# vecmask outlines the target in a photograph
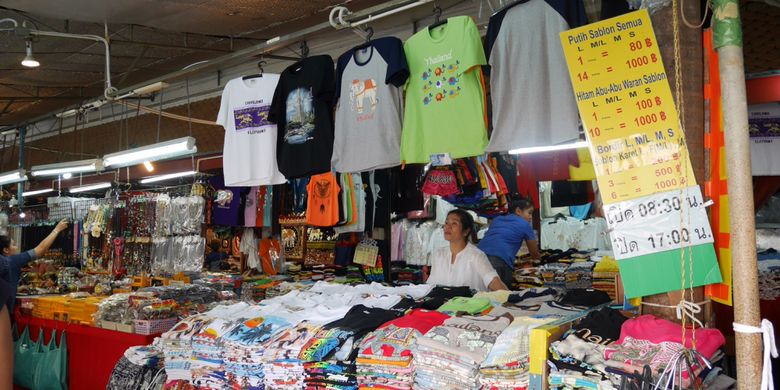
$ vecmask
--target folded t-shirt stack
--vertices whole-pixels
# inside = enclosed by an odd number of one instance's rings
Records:
[[[524,317],[518,317],[497,338],[495,344],[486,358],[480,365],[480,377],[479,381],[483,389],[500,390],[511,390],[529,387],[528,363],[530,354],[530,333],[532,328],[554,321],[557,317],[538,318]]]
[[[420,308],[431,310],[436,310],[441,306],[454,297],[472,297],[473,295],[469,287],[465,286],[458,287],[440,286],[436,286],[423,298],[420,301]]]
[[[303,362],[298,358],[303,347],[321,330],[321,326],[305,320],[292,328],[285,329],[266,344],[265,361],[263,367],[265,387],[271,389],[286,390],[301,389],[304,384],[303,380],[304,374]]]
[[[644,366],[648,365],[652,368],[654,375],[659,375],[683,348],[693,348],[694,341],[694,330],[686,330],[684,339],[681,325],[650,315],[644,315],[627,321],[622,325],[620,339],[605,348],[604,355],[608,366],[622,370],[626,372],[641,371]],[[709,360],[725,342],[725,338],[719,330],[710,328],[695,329],[695,349]],[[684,375],[684,380],[688,381],[687,375]]]
[[[594,263],[589,261],[576,261],[569,266],[565,274],[566,280],[565,289],[575,289],[592,288],[592,271],[594,267]]]
[[[427,390],[452,389],[473,389],[479,386],[478,379],[479,367],[493,347],[497,338],[512,320],[510,315],[497,317],[491,316],[463,316],[449,318],[441,325],[433,328],[422,337],[417,339],[417,345],[413,352],[413,363],[415,367],[415,389]]]
[[[514,278],[517,288],[529,288],[544,287],[544,281],[541,275],[541,269],[538,267],[526,267],[515,269],[514,274]]]
[[[161,350],[153,346],[136,346],[128,348],[121,359],[117,363],[112,372],[106,387],[107,390],[142,389],[149,388],[161,388],[165,383],[165,378],[163,366],[163,354]]]
[[[193,357],[192,338],[203,330],[214,318],[204,314],[194,315],[181,321],[170,330],[162,334],[160,344],[164,352],[165,360],[165,369],[168,382],[176,382],[180,381],[191,382],[193,377],[191,372]]]
[[[355,374],[355,365],[349,362],[337,361],[326,361],[324,362],[310,362],[304,363],[304,369],[305,373],[304,382],[305,382],[304,389],[309,390],[357,390],[358,386]]]
[[[607,292],[612,300],[616,301],[617,297],[616,284],[616,278],[619,274],[619,267],[617,261],[610,257],[601,257],[601,260],[596,263],[593,269],[593,274],[592,288],[606,292]]]
[[[474,315],[478,315],[490,310],[492,308],[490,299],[473,297],[469,298],[465,297],[455,297],[446,302],[445,304],[439,307],[438,311],[451,315],[465,314]]]
[[[265,348],[265,342],[291,325],[286,319],[275,316],[268,315],[247,319],[242,321],[222,337],[224,348],[224,364],[226,375],[230,379],[231,385],[236,383],[245,388],[264,389],[264,380],[263,367]]]
[[[565,273],[569,266],[569,264],[561,262],[555,262],[546,264],[540,267],[540,274],[543,280],[545,287],[565,288],[566,281],[566,277]]]
[[[417,339],[421,337],[433,327],[441,325],[449,316],[440,312],[421,309],[415,309],[405,316],[389,322],[369,334],[361,341],[357,361],[357,377],[360,387],[387,389],[411,389],[414,383],[414,370],[412,349]]]
[[[573,289],[569,290],[560,298],[558,302],[565,305],[576,306],[580,306],[589,308],[610,302],[611,302],[611,299],[607,293],[602,291],[589,288],[583,289]]]

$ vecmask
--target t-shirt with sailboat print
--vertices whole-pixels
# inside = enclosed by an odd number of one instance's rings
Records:
[[[335,81],[333,59],[326,54],[303,59],[290,66],[282,72],[273,99],[268,120],[277,124],[279,135],[277,139],[277,160],[279,169],[287,179],[299,178],[329,171],[333,145],[333,112]]]

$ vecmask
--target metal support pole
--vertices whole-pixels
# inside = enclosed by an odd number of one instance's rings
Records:
[[[19,141],[18,169],[23,169],[24,165],[24,157],[25,145],[26,131],[27,127],[22,125],[19,129],[19,135],[18,133]],[[22,195],[24,191],[24,182],[18,182],[17,185],[17,195],[18,207],[22,207],[24,204],[24,199]]]
[[[759,327],[761,322],[759,299],[754,207],[746,93],[743,58],[741,25],[738,0],[715,0],[713,4],[714,18],[714,46],[718,52],[721,82],[726,156],[729,194],[729,213],[731,237],[734,316],[735,323]],[[736,333],[737,384],[739,389],[758,389],[761,383],[762,361],[762,334]]]

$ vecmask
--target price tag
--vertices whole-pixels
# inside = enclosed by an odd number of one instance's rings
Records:
[[[354,253],[353,263],[367,266],[372,267],[376,266],[379,249],[375,241],[371,242],[366,240],[364,240],[356,246],[355,255]]]
[[[563,32],[561,38],[577,102],[588,140],[604,204],[615,203],[657,193],[696,185],[683,133],[679,127],[679,119],[649,16],[645,9]]]
[[[677,191],[671,191],[604,206],[605,216],[610,229],[610,236],[616,259],[623,259],[675,249],[713,242],[713,237],[700,188],[696,186]]]
[[[452,159],[449,153],[440,153],[438,154],[432,154],[431,157],[431,164],[434,166],[447,166],[452,165]]]

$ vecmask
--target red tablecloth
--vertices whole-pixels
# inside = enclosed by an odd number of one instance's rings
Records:
[[[60,331],[64,329],[66,332],[68,352],[68,381],[70,389],[88,390],[95,389],[105,389],[113,369],[115,365],[128,347],[139,345],[146,345],[151,343],[155,337],[121,332],[81,325],[68,324],[63,322],[23,316],[16,316],[15,320],[20,333],[22,332],[25,326],[30,326],[30,334],[33,340],[37,340],[39,329],[43,328],[47,343],[54,328]]]

